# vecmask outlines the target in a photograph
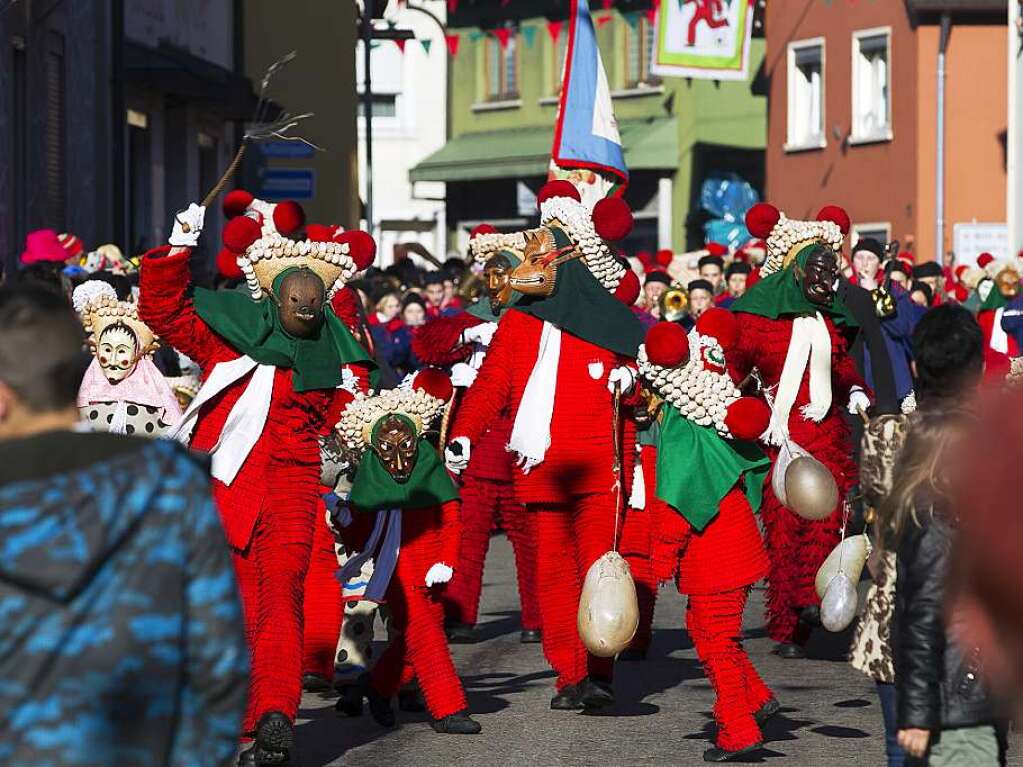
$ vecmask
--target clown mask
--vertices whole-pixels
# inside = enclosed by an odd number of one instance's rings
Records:
[[[372,433],[371,446],[386,470],[397,483],[402,484],[408,481],[416,464],[418,447],[418,439],[415,426],[408,418],[392,414],[383,417],[377,424]]]
[[[134,370],[139,358],[138,340],[130,328],[123,324],[118,323],[109,326],[101,334],[96,347],[96,357],[105,376],[111,384],[116,384],[128,377]]]

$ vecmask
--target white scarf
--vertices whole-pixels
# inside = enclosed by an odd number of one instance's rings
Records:
[[[544,321],[539,344],[539,353],[524,390],[515,418],[507,450],[517,454],[523,473],[527,473],[543,461],[551,440],[551,431],[561,343],[561,331],[550,323]]]
[[[212,476],[227,485],[232,483],[264,429],[270,408],[276,366],[260,364],[246,355],[229,362],[218,363],[178,423],[167,436],[187,444],[196,425],[201,408],[226,389],[255,370],[244,391],[229,413],[216,444],[210,452],[212,459]]]
[[[831,379],[831,337],[824,319],[819,312],[811,317],[798,317],[793,322],[792,333],[781,377],[773,404],[770,425],[760,439],[779,447],[787,441],[789,434],[788,423],[791,410],[796,399],[809,362],[809,374],[810,404],[803,407],[801,413],[806,420],[820,422],[829,412],[832,402]]]

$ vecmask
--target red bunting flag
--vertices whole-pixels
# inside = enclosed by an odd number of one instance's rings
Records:
[[[447,0],[447,5],[448,13],[452,14],[456,12],[460,0]]]
[[[405,53],[405,45],[408,40],[402,39],[395,39],[394,41],[401,53]]]
[[[596,18],[597,27],[601,28],[607,25],[613,18],[611,14],[607,14]]]
[[[650,8],[644,12],[647,20],[651,25],[655,24],[656,20],[657,12],[657,8]]]
[[[450,56],[456,57],[459,49],[460,37],[458,34],[447,34],[445,37],[447,48]]]
[[[552,41],[557,42],[563,27],[563,22],[559,20],[554,21],[548,21],[546,27]]]
[[[613,2],[615,0],[603,0],[603,9],[605,10],[609,10],[612,8]]]
[[[505,27],[498,27],[491,31],[497,39],[502,50],[506,49],[508,45],[512,32],[511,28]]]

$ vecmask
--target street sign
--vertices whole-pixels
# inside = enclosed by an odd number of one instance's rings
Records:
[[[312,157],[315,151],[313,147],[301,141],[268,141],[257,144],[262,155],[269,158],[286,158],[303,159]]]
[[[294,168],[267,168],[262,171],[261,178],[261,186],[257,197],[268,200],[281,200],[285,199],[302,200],[308,200],[313,198],[315,191],[315,173],[314,169]]]

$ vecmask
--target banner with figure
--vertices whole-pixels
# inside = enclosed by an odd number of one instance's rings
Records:
[[[656,51],[651,71],[661,76],[724,80],[746,80],[748,76],[748,63],[754,12],[754,0],[663,0],[657,14]]]

